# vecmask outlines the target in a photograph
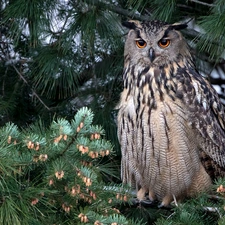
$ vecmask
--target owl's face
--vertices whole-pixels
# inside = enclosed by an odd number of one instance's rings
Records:
[[[184,55],[187,50],[187,46],[186,42],[181,34],[178,30],[185,28],[187,26],[184,24],[179,24],[169,25],[163,22],[159,21],[144,22],[134,21],[130,21],[123,24],[130,29],[127,38],[125,46],[125,58],[127,54],[128,55],[133,64],[137,64],[145,66],[162,66],[177,60],[181,55]]]

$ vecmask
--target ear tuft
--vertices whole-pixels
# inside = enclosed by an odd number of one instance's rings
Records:
[[[132,20],[131,20],[129,21],[122,22],[122,25],[128,28],[129,29],[135,29],[136,28],[138,24],[137,25],[138,21]]]
[[[189,26],[186,24],[174,24],[170,26],[171,31],[172,29],[177,30],[181,30],[186,28]]]

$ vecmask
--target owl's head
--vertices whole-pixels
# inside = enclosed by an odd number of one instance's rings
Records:
[[[161,66],[170,63],[174,61],[178,61],[179,57],[190,55],[187,44],[179,30],[186,28],[188,26],[185,24],[169,24],[156,20],[148,22],[143,22],[132,20],[129,21],[122,24],[130,29],[127,38],[125,46],[125,58],[128,54],[130,60],[132,61],[132,64],[140,64],[147,66]]]

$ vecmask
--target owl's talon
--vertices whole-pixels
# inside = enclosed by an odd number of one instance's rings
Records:
[[[141,200],[140,203],[142,206],[151,206],[155,204],[156,202],[157,201],[152,201],[149,199],[144,199],[146,200]]]

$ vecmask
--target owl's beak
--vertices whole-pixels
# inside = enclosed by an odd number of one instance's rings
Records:
[[[155,52],[153,48],[150,48],[149,52],[150,60],[152,63],[154,61],[155,57]]]

